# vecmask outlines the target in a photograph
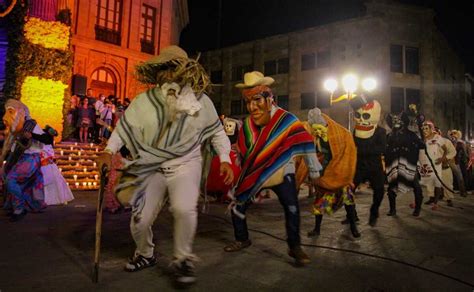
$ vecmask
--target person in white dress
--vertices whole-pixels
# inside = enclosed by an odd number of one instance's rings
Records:
[[[43,175],[44,183],[44,192],[45,200],[44,200],[47,205],[57,205],[66,204],[74,199],[74,197],[66,181],[60,172],[58,167],[54,161],[54,150],[52,145],[45,145],[42,150],[41,155],[41,171]]]

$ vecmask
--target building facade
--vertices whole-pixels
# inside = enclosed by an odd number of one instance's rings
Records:
[[[422,112],[442,129],[459,128],[465,131],[467,117],[465,104],[464,65],[434,24],[434,11],[423,7],[398,4],[388,1],[374,1],[366,3],[366,12],[363,16],[290,33],[278,35],[217,50],[205,52],[202,59],[211,76],[212,82],[223,84],[216,88],[212,96],[218,110],[225,115],[241,116],[247,113],[239,92],[234,85],[242,80],[244,72],[258,70],[275,79],[274,92],[277,103],[305,120],[308,110],[316,106],[320,107],[339,122],[350,127],[351,119],[351,110],[348,102],[340,102],[330,105],[328,92],[324,90],[323,83],[326,78],[333,77],[339,80],[342,75],[348,72],[354,73],[361,77],[368,76],[376,78],[378,85],[375,91],[369,94],[379,100],[385,113],[398,112],[407,108],[409,104],[415,103]]]
[[[133,77],[135,65],[150,58],[159,53],[161,48],[174,44],[178,44],[181,31],[189,22],[187,0],[92,0],[90,1],[66,1],[72,11],[72,29],[73,33],[72,42],[74,54],[73,81],[73,93],[85,93],[84,88],[91,88],[95,97],[102,93],[106,95],[114,95],[121,99],[128,97],[132,98],[144,88]]]

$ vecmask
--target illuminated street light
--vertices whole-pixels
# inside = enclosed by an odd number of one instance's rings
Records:
[[[338,85],[336,80],[331,78],[332,79],[327,79],[324,83],[324,88],[330,92],[332,95],[337,88],[337,84]]]
[[[357,90],[358,82],[358,81],[357,77],[353,74],[346,74],[342,79],[343,86],[345,90],[349,95],[353,93]]]
[[[362,86],[365,91],[370,92],[376,88],[376,80],[373,78],[366,78],[362,81]]]

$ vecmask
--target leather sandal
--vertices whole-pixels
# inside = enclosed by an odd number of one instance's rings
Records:
[[[247,241],[235,241],[224,247],[224,251],[229,252],[234,252],[239,251],[250,246],[252,244],[250,240],[245,240]]]

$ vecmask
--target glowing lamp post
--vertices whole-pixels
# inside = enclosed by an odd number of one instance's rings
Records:
[[[375,79],[371,77],[365,78],[359,84],[359,78],[354,74],[350,73],[345,75],[341,79],[341,81],[344,92],[341,96],[333,96],[338,87],[338,83],[335,79],[331,78],[324,81],[324,87],[330,94],[330,101],[331,105],[334,103],[344,100],[351,100],[357,96],[356,91],[357,93],[360,85],[363,89],[358,91],[371,92],[377,87],[377,83]],[[351,111],[349,114],[349,129],[351,129]]]

